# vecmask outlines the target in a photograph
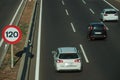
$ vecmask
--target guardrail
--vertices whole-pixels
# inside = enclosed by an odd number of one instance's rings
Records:
[[[28,33],[24,47],[23,53],[21,59],[20,65],[17,76],[17,80],[28,80],[28,75],[29,75],[28,71],[29,73],[29,67],[32,53],[31,55],[30,51],[31,53],[31,46],[33,39],[33,38],[32,34],[34,29],[33,30],[34,26],[33,28],[34,23],[36,10],[37,4],[37,0],[34,0],[34,5],[31,18],[29,26]]]

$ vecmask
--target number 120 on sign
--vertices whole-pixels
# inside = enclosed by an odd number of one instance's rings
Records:
[[[19,27],[11,25],[7,26],[3,29],[2,34],[2,36],[4,40],[5,41],[11,44],[15,44],[15,43],[19,42],[22,36],[22,33]]]

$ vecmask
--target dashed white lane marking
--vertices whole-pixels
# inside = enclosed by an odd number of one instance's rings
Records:
[[[86,62],[87,63],[89,63],[89,61],[83,48],[82,44],[80,44],[80,47],[81,49]]]
[[[66,14],[69,15],[68,11],[69,10],[65,9]]]
[[[102,23],[105,25],[106,29],[106,30],[110,30],[109,29],[106,25],[105,23],[101,22]]]
[[[70,23],[74,33],[75,32],[76,32],[75,28],[73,24],[74,23]]]
[[[83,3],[86,4],[85,0],[82,0]]]
[[[116,10],[119,11],[119,9],[118,9],[111,4],[105,0],[103,0],[103,1]]]
[[[106,25],[106,29],[109,30],[109,29]]]
[[[64,1],[62,0],[62,4],[65,5]]]
[[[93,13],[91,14],[95,14],[95,13],[91,8],[89,10]]]

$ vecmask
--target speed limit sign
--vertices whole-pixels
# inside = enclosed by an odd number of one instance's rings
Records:
[[[10,44],[14,44],[18,43],[21,39],[22,37],[22,33],[19,27],[14,25],[7,25],[9,26],[5,26],[2,31],[2,37],[4,40],[6,42]]]

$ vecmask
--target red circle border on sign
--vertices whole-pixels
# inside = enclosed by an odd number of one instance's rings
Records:
[[[12,25],[8,25],[4,27],[2,31],[2,37],[4,40],[6,42],[10,44],[15,44],[19,42],[21,40],[22,36],[22,32],[18,26]],[[7,28],[8,29],[9,28],[16,28],[19,32],[19,38],[15,41],[10,41],[5,38],[4,34]]]

